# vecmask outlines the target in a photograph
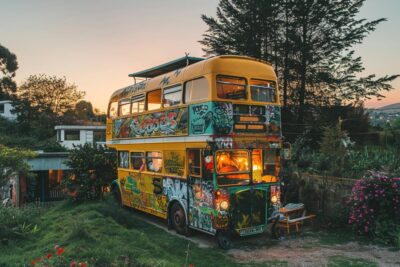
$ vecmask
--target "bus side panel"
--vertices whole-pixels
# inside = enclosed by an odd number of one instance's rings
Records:
[[[216,212],[214,208],[213,197],[213,185],[212,180],[206,180],[195,177],[190,178],[189,195],[189,225],[194,228],[200,229],[211,233],[215,233],[216,229],[214,228],[213,223],[215,216]]]
[[[179,178],[164,177],[163,182],[163,186],[164,194],[167,198],[167,202],[170,203],[173,201],[178,201],[184,209],[187,218],[188,210],[188,205],[187,207],[188,199],[188,192],[187,181]]]
[[[163,193],[163,180],[161,176],[154,174],[142,173],[119,170],[119,173],[122,197],[123,204],[155,215],[166,219],[167,211],[167,197]]]

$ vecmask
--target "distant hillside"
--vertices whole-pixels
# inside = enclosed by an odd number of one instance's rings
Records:
[[[380,112],[389,113],[400,113],[400,103],[396,103],[394,104],[393,104],[381,107],[376,109],[376,111]]]

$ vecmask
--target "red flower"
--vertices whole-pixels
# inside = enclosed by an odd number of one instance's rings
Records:
[[[31,265],[34,266],[35,266],[36,263],[35,260],[31,260]]]
[[[58,256],[62,254],[63,252],[64,254],[64,248],[60,247],[59,247],[56,252],[56,253]]]
[[[50,254],[49,252],[46,257],[48,259],[50,259],[52,256],[51,252]]]
[[[77,267],[77,262],[76,261],[72,261],[70,264],[70,267]]]
[[[41,257],[37,258],[38,263],[39,262],[42,262],[44,260],[42,259],[44,258]]]
[[[193,264],[189,264],[188,267],[194,267],[194,265]]]
[[[82,262],[78,264],[80,265],[78,266],[83,267],[87,267],[87,264],[84,262]]]

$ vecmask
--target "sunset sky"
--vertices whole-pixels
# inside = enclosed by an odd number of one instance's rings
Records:
[[[39,1],[25,0],[14,1],[0,0],[0,43],[17,55],[19,66],[16,78],[18,84],[32,74],[45,73],[49,75],[66,76],[68,81],[76,84],[80,90],[86,91],[86,100],[92,102],[94,106],[104,111],[112,91],[133,83],[133,79],[128,77],[129,73],[151,67],[182,56],[187,52],[192,56],[204,56],[199,41],[207,28],[205,24],[200,18],[201,14],[215,15],[218,0],[149,0],[145,1],[123,0],[110,1],[106,0],[65,1],[57,0],[43,0]],[[367,0],[360,16],[370,20],[385,17],[388,21],[381,24],[378,29],[365,39],[364,43],[356,47],[356,53],[364,59],[365,75],[373,73],[380,75],[400,73],[400,18],[398,14],[400,7],[400,0]],[[375,99],[366,102],[366,107],[377,107],[400,102],[400,78],[392,84],[397,89],[385,94],[387,98],[379,102]]]

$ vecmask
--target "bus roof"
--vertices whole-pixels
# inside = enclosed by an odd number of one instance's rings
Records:
[[[160,75],[176,70],[198,62],[204,60],[204,58],[191,57],[187,56],[186,56],[157,66],[141,71],[129,74],[128,76],[130,77],[147,78],[153,78]]]
[[[152,71],[157,72],[155,71],[165,65],[176,66],[175,63],[180,62],[180,64],[185,64],[182,68],[175,69],[171,71],[163,73],[146,80],[125,87],[115,91],[111,96],[111,102],[140,92],[144,92],[167,86],[179,82],[194,78],[213,72],[230,75],[251,75],[255,78],[276,80],[276,75],[270,63],[250,57],[245,56],[227,55],[222,55],[204,59],[198,58],[198,62],[195,62],[196,58],[187,67],[186,64],[186,57],[181,58],[162,65],[139,72],[130,74],[131,77],[140,77],[136,75],[150,75],[147,77],[150,77]]]

